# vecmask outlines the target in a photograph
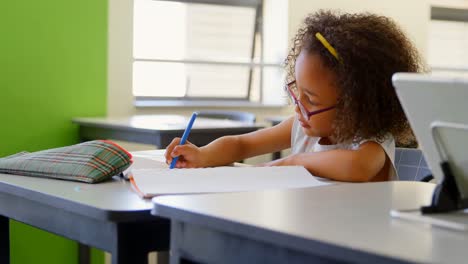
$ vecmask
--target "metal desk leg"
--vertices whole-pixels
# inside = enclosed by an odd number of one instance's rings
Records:
[[[170,225],[169,221],[157,221],[137,223],[117,223],[115,226],[115,231],[112,248],[110,250],[112,260],[112,264],[148,264],[148,254],[153,251],[163,252],[158,257],[158,264],[162,264],[159,261],[160,260],[167,263],[167,254],[164,259],[164,252],[169,250],[169,237]]]
[[[89,264],[90,262],[90,250],[91,250],[89,246],[79,243],[78,244],[78,252],[79,264]]]
[[[9,218],[0,215],[0,263],[10,263],[10,247],[9,222]]]
[[[169,262],[169,260],[170,256],[169,251],[161,251],[157,252],[157,264],[168,264]]]

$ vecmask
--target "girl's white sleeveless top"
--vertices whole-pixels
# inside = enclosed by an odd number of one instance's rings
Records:
[[[319,144],[320,137],[310,137],[305,134],[299,123],[297,119],[295,119],[292,127],[291,136],[291,153],[294,154],[310,152],[317,152],[337,149],[354,150],[358,149],[360,145],[368,141],[373,141],[381,145],[392,164],[390,168],[389,177],[390,180],[396,180],[398,179],[395,167],[395,142],[393,136],[389,135],[385,141],[379,142],[374,139],[369,139],[363,140],[358,143],[341,144],[331,145],[323,145]]]

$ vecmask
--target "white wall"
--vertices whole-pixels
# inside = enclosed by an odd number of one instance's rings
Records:
[[[392,0],[390,1],[384,0],[298,0],[290,0],[289,11],[289,35],[291,40],[298,26],[306,15],[319,9],[334,9],[346,12],[371,12],[387,16],[393,18],[402,28],[408,35],[422,55],[426,56],[428,27],[430,18],[430,5],[428,0]]]
[[[467,9],[468,7],[468,0],[430,0],[431,4],[435,6],[440,6],[454,8],[458,8]]]
[[[132,86],[132,50],[133,0],[109,0],[108,31],[108,82],[107,113],[108,116],[127,116],[135,113],[135,109],[133,105]]]

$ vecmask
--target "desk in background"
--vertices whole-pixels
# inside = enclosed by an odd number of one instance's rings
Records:
[[[265,118],[265,121],[269,122],[274,126],[280,123],[290,117],[291,116],[270,116]]]
[[[14,175],[0,174],[0,263],[9,263],[9,218],[35,227],[111,253],[113,264],[134,263],[147,263],[149,251],[169,251],[170,220],[152,217],[150,211],[152,206],[151,201],[142,199],[132,190],[130,182],[124,180],[119,177],[114,177],[111,181],[95,184]],[[85,246],[85,252],[80,252],[80,263],[87,263],[89,255]],[[158,254],[158,263],[167,262],[168,253]],[[159,151],[162,160],[163,151]]]
[[[277,125],[288,118],[290,116],[270,116],[265,118],[265,121],[269,122],[273,126]],[[274,152],[272,155],[272,160],[280,159],[281,157],[281,152]]]
[[[164,148],[176,137],[181,137],[185,129],[188,122],[188,117],[176,115],[138,115],[125,118],[74,118],[73,122],[79,125],[79,135],[81,141],[85,141],[97,139],[110,139],[127,141],[154,145],[158,148]],[[221,119],[199,117],[195,122],[190,134],[189,141],[198,146],[206,145],[215,139],[222,136],[249,133],[265,127],[254,123]]]
[[[435,184],[415,182],[383,182],[379,183],[346,184],[298,189],[256,192],[163,197],[156,197],[152,213],[158,216],[171,218],[171,264],[179,263],[182,259],[204,263],[465,263],[468,258],[468,233],[437,228],[418,223],[391,218],[389,212],[391,208],[410,209],[429,204]]]

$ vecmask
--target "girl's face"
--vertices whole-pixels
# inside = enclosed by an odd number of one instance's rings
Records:
[[[309,54],[303,50],[298,57],[295,64],[296,92],[297,98],[309,112],[320,110],[336,105],[338,96],[337,89],[335,83],[335,74],[323,66],[319,56],[315,54]],[[328,110],[311,116],[308,121],[302,114],[298,106],[296,106],[295,111],[301,126],[306,135],[310,136],[323,138],[331,136],[333,131],[333,123],[336,113],[335,109]]]

